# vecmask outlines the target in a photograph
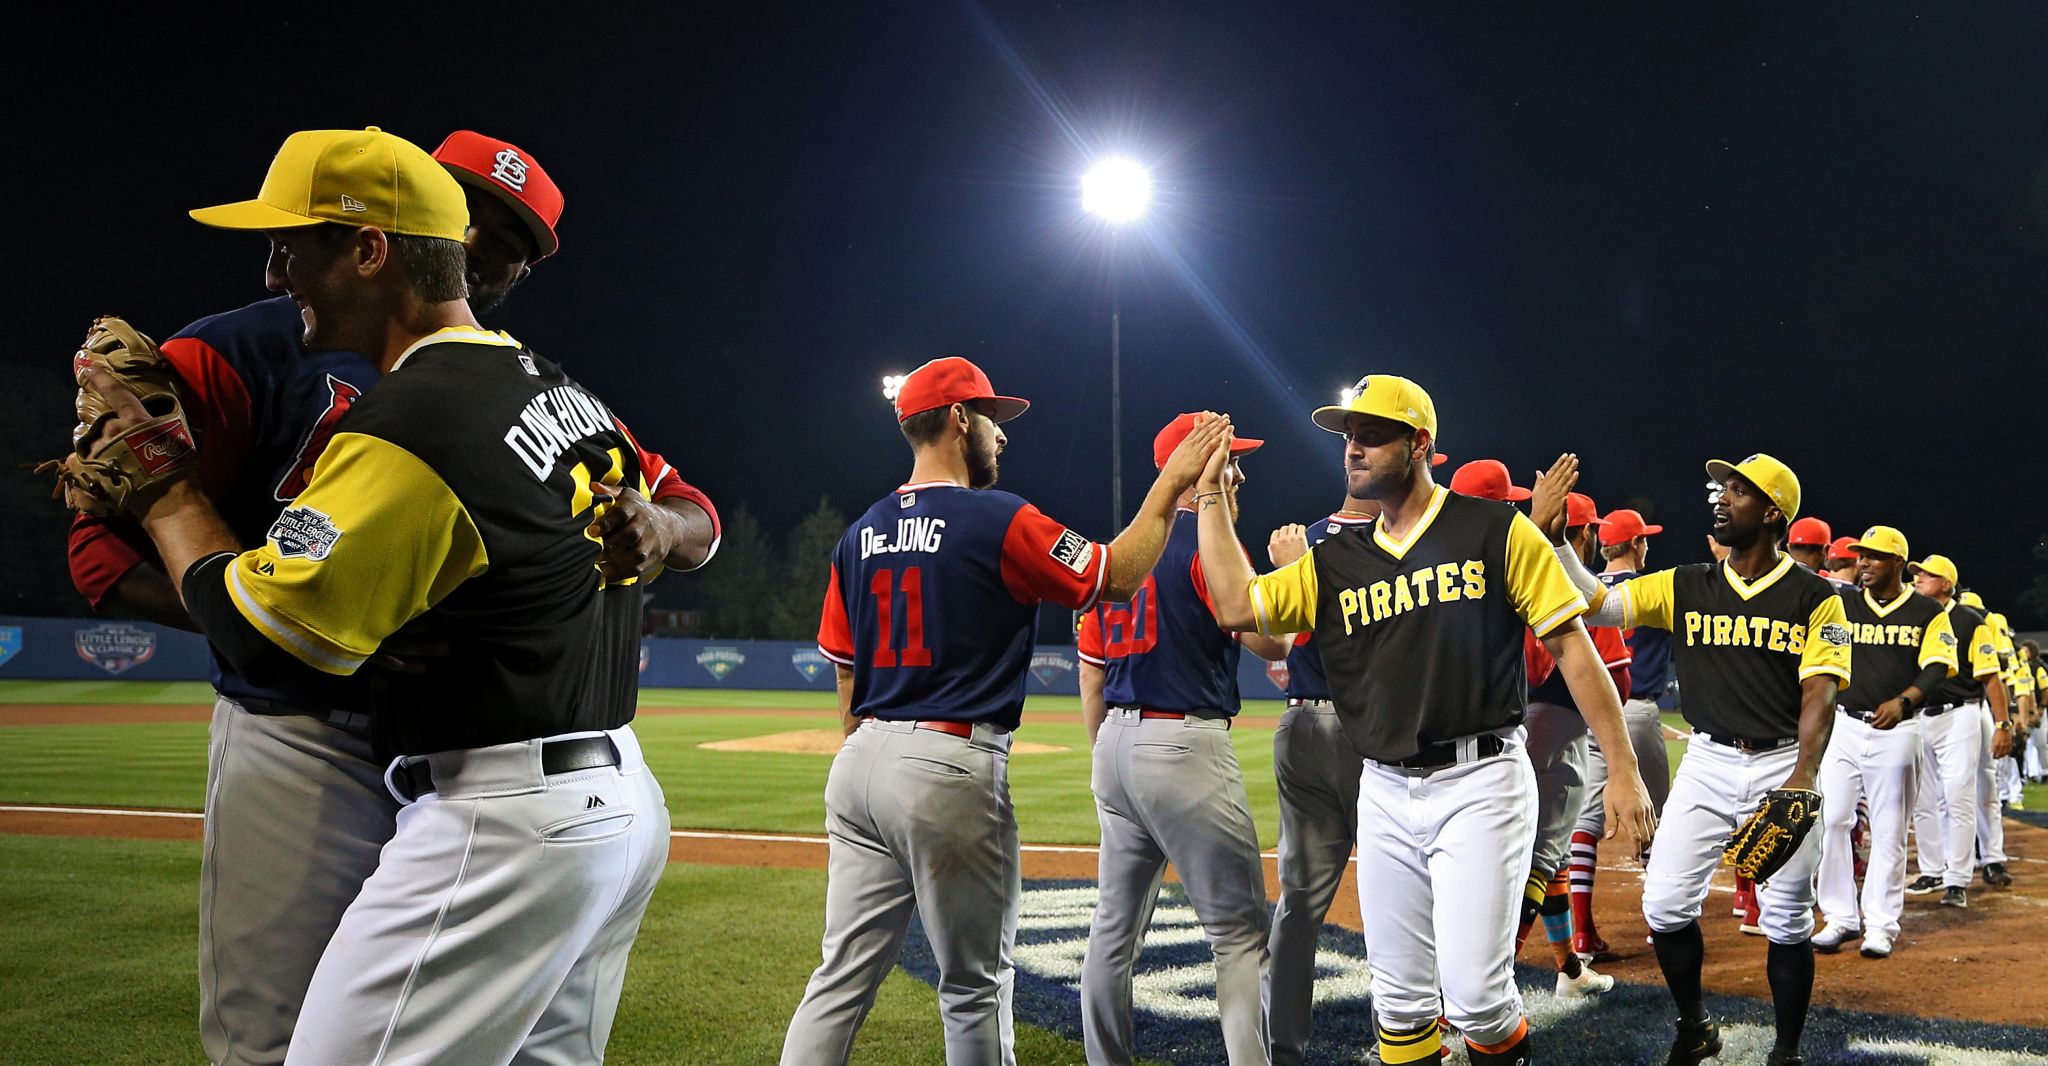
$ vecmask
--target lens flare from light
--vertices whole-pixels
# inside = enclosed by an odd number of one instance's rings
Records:
[[[1146,212],[1151,200],[1152,181],[1149,173],[1143,166],[1126,157],[1112,157],[1096,163],[1081,177],[1082,205],[1085,211],[1113,224],[1120,224],[1136,220]]]

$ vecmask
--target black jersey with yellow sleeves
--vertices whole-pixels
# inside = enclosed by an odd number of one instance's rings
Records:
[[[1622,627],[1650,626],[1671,631],[1684,718],[1696,728],[1713,734],[1755,740],[1779,740],[1797,736],[1802,706],[1802,683],[1808,678],[1831,673],[1843,687],[1851,682],[1852,641],[1839,594],[1828,581],[1783,555],[1775,567],[1754,581],[1746,581],[1723,563],[1702,563],[1635,577],[1609,590],[1625,596]]]
[[[1985,679],[1998,675],[2000,665],[1998,659],[1999,637],[1983,612],[1951,599],[1946,608],[1952,630],[1960,644],[1959,671],[1927,699],[1927,706],[1934,707],[1978,701],[1986,698]]]
[[[1956,673],[1958,643],[1939,601],[1901,587],[1889,602],[1879,603],[1867,588],[1841,594],[1844,614],[1852,638],[1852,681],[1837,699],[1843,710],[1860,717],[1870,715],[1880,705],[1902,694],[1932,664],[1942,664],[1948,676]]]
[[[227,566],[228,591],[238,612],[261,634],[316,670],[352,674],[393,633],[446,641],[451,653],[426,659],[421,674],[395,675],[376,713],[376,737],[397,754],[418,754],[621,726],[632,719],[637,689],[638,591],[627,587],[609,595],[595,566],[600,546],[586,532],[594,517],[592,481],[645,489],[636,450],[605,406],[555,367],[502,334],[455,328],[434,334],[417,345],[344,417],[304,491],[272,526],[266,543]]]
[[[1391,538],[1377,522],[1359,535],[1325,539],[1295,563],[1255,579],[1250,589],[1259,632],[1270,635],[1309,631],[1318,647],[1342,728],[1357,753],[1382,762],[1399,762],[1429,745],[1519,724],[1526,700],[1525,629],[1545,636],[1584,612],[1585,605],[1538,528],[1507,504],[1463,496],[1436,486],[1426,513],[1404,539]]]

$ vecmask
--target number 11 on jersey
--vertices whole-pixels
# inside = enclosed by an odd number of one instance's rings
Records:
[[[924,629],[921,566],[909,566],[902,571],[899,580],[896,572],[888,569],[876,570],[870,584],[870,591],[876,598],[877,624],[880,638],[871,663],[876,668],[925,667],[932,665],[932,656],[924,641]],[[895,606],[900,595],[902,603],[902,630],[900,643],[894,622],[898,616]]]

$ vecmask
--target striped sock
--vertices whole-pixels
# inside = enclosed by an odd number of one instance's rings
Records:
[[[1389,1066],[1401,1066],[1408,1063],[1423,1062],[1433,1063],[1439,1058],[1442,1047],[1442,1035],[1439,1022],[1433,1019],[1421,1028],[1405,1030],[1391,1030],[1382,1025],[1378,1027],[1380,1059]]]

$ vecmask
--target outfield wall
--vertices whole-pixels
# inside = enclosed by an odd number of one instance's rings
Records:
[[[0,679],[75,680],[208,680],[211,668],[205,640],[194,634],[141,621],[0,616]],[[811,643],[651,638],[642,641],[641,682],[648,687],[831,691],[835,685],[832,666]],[[1078,695],[1077,664],[1072,646],[1039,646],[1034,650],[1026,686],[1031,694]],[[1239,664],[1240,689],[1246,698],[1279,698],[1285,673],[1269,674],[1263,661],[1246,653]]]

